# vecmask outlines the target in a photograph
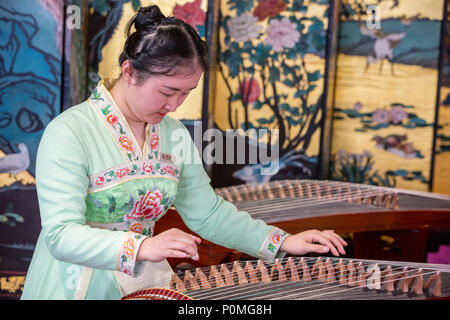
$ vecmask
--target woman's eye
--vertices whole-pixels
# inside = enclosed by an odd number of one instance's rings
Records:
[[[161,92],[160,93],[167,97],[171,97],[172,95],[172,94]]]

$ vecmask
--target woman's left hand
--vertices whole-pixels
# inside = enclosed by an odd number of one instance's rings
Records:
[[[281,250],[289,254],[296,255],[303,255],[310,252],[321,253],[325,253],[329,251],[335,256],[339,256],[339,254],[345,255],[344,246],[348,244],[338,235],[332,230],[326,230],[322,231],[316,230],[309,230],[293,235],[289,235],[284,241],[280,249]]]

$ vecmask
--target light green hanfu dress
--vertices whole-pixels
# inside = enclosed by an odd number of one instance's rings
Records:
[[[271,260],[281,255],[279,248],[287,235],[284,231],[254,219],[217,195],[210,185],[210,180],[203,168],[199,154],[187,130],[182,123],[166,115],[159,124],[146,126],[146,140],[142,151],[124,118],[107,89],[112,82],[102,80],[88,100],[63,112],[49,123],[42,137],[37,154],[36,177],[42,228],[26,278],[22,299],[119,299],[123,296],[139,289],[155,287],[167,288],[173,272],[166,260],[156,263],[136,260],[138,249],[144,239],[152,236],[154,225],[170,207],[174,206],[188,227],[205,239],[223,246],[235,249],[264,260]]]

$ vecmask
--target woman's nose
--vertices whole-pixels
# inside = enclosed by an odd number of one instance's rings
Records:
[[[183,96],[179,95],[173,95],[167,102],[165,108],[170,112],[174,112],[180,105],[183,101]]]
[[[178,106],[174,101],[170,101],[166,103],[165,108],[168,112],[172,112],[176,111],[176,110]]]

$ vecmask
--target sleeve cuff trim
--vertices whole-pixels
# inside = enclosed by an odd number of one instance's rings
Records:
[[[261,260],[266,261],[270,261],[275,259],[280,248],[285,239],[289,234],[286,232],[276,227],[273,227],[268,234],[265,239],[259,251],[258,256]]]

